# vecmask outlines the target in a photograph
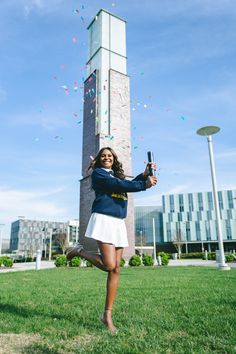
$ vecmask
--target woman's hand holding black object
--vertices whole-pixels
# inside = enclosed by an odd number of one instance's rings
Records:
[[[150,166],[153,170],[154,171],[156,171],[156,163],[154,162],[150,163],[147,163],[145,171],[144,170],[143,175],[146,179],[149,175],[149,170]]]
[[[147,180],[146,181],[146,187],[147,189],[152,187],[156,185],[157,183],[157,177],[155,176],[148,176]]]

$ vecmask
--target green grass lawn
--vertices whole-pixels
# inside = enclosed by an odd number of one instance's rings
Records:
[[[197,353],[201,354],[214,353],[236,353],[236,269],[224,272],[213,268],[201,267],[167,267],[165,268],[148,268],[122,269],[119,287],[113,313],[114,323],[119,329],[118,334],[111,334],[103,326],[99,319],[103,309],[105,296],[106,273],[96,269],[54,269],[0,274],[0,353],[21,353],[28,354],[47,353],[51,354],[68,353],[138,353],[164,353],[168,354],[185,353]]]

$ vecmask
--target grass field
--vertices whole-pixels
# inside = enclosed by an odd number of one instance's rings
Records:
[[[46,353],[50,354],[75,353],[118,353],[122,354],[135,353],[159,354],[197,353],[201,354],[214,353],[236,353],[236,268],[226,273],[213,268],[199,267],[169,267],[164,268],[148,268],[122,269],[120,283],[114,308],[114,323],[119,329],[118,334],[111,334],[103,326],[99,319],[103,309],[105,294],[106,274],[96,269],[56,269],[0,274],[0,354],[20,353],[31,354]]]

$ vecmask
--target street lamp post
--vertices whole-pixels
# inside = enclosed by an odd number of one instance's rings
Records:
[[[218,237],[219,252],[220,256],[219,264],[218,265],[221,270],[230,270],[230,267],[225,263],[225,259],[223,241],[222,230],[221,225],[220,214],[218,197],[216,179],[215,168],[213,151],[212,140],[212,135],[218,133],[220,130],[220,128],[215,126],[207,126],[201,128],[197,130],[197,134],[201,136],[206,136],[207,138],[208,143],[209,153],[211,172],[212,184],[214,199],[215,208],[216,216],[217,231]]]
[[[158,265],[158,264],[156,256],[156,246],[155,231],[155,220],[153,217],[152,221],[153,225],[153,255],[154,265]]]
[[[5,224],[0,224],[0,256],[2,252],[2,226],[5,226]]]
[[[141,259],[143,255],[143,232],[141,229],[140,232],[141,240],[140,238],[141,248]]]

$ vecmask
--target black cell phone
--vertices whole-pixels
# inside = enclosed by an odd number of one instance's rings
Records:
[[[147,153],[148,158],[148,162],[150,163],[154,162],[154,157],[153,152],[149,151]],[[149,174],[150,176],[154,176],[155,175],[154,171],[155,172],[151,166],[150,164],[149,167]]]

